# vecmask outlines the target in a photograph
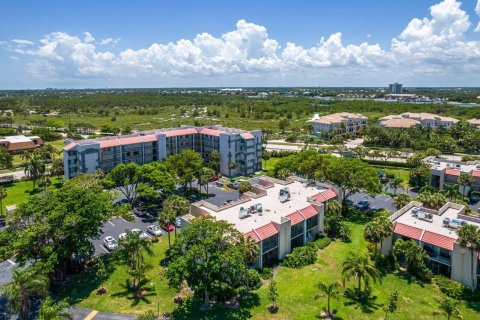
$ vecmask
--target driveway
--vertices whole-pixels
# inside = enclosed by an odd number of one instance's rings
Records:
[[[84,308],[76,307],[72,307],[70,310],[73,316],[73,320],[130,320],[137,319],[137,316],[123,314],[109,313],[100,312]]]

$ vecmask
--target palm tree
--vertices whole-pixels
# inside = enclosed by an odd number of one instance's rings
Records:
[[[445,184],[442,193],[445,196],[450,200],[448,201],[452,201],[455,199],[456,199],[461,196],[459,191],[458,189],[458,185],[452,184]]]
[[[256,260],[258,256],[259,252],[259,247],[255,241],[251,238],[249,237],[245,237],[247,238],[243,238],[241,245],[245,253],[246,260],[246,264],[249,265],[253,264]]]
[[[476,285],[475,284],[475,279],[476,277],[474,271],[474,252],[480,250],[480,230],[475,226],[471,224],[466,224],[468,225],[461,226],[459,230],[458,229],[458,233],[459,239],[458,237],[459,245],[463,248],[468,248],[471,254],[471,264],[472,286]]]
[[[244,193],[248,192],[252,190],[252,186],[250,182],[248,181],[245,181],[241,182],[238,188],[239,193],[240,197],[242,197]]]
[[[229,176],[231,176],[231,170],[233,170],[237,168],[237,166],[235,162],[229,162],[228,166],[229,172]]]
[[[54,159],[52,162],[52,165],[50,171],[51,174],[57,177],[58,181],[59,179],[61,183],[62,182],[61,180],[64,174],[64,166],[63,159],[59,158],[58,159]]]
[[[190,205],[189,201],[185,198],[181,196],[175,195],[171,195],[163,202],[164,210],[170,211],[164,215],[160,220],[164,220],[164,223],[167,222],[165,219],[169,220],[167,225],[175,224],[176,218],[178,216],[184,215],[188,213]],[[176,238],[176,227],[174,230]],[[170,232],[169,235],[170,238]]]
[[[437,301],[439,310],[436,312],[446,315],[448,320],[453,316],[459,318],[461,320],[462,316],[457,306],[459,302],[458,301],[448,297],[446,297],[442,299],[434,299]]]
[[[383,236],[382,231],[380,226],[377,222],[373,221],[372,221],[368,223],[367,223],[364,230],[364,238],[371,243],[375,243],[375,250],[374,254],[376,255],[378,251],[378,244],[383,238]]]
[[[459,185],[462,186],[462,190],[461,192],[462,196],[465,196],[465,189],[467,186],[471,186],[473,183],[473,179],[472,175],[465,173],[461,173],[457,180]]]
[[[133,232],[129,230],[126,230],[126,236],[119,241],[123,251],[127,254],[127,259],[130,270],[129,271],[133,278],[132,288],[135,288],[143,276],[145,269],[145,264],[143,252],[145,252],[149,255],[153,255],[153,252],[151,248],[151,242],[146,238],[142,237],[140,233]]]
[[[403,208],[405,206],[409,203],[410,203],[412,199],[411,198],[408,194],[402,194],[404,193],[397,195],[394,199],[394,204],[397,209]]]
[[[218,174],[220,170],[219,168],[220,164],[220,160],[221,156],[219,151],[218,150],[214,150],[211,152],[210,159],[210,163],[211,163],[214,170],[215,170],[215,174]]]
[[[397,189],[400,187],[403,181],[401,178],[395,177],[389,181],[389,186],[393,191],[395,197],[396,195]]]
[[[0,216],[3,216],[3,199],[5,199],[7,197],[8,193],[6,188],[2,187],[0,187]]]
[[[327,297],[327,312],[329,317],[333,316],[332,315],[330,309],[330,302],[331,298],[336,299],[340,297],[341,290],[341,286],[338,282],[326,283],[322,282],[317,284],[317,288],[321,291],[321,294],[318,294],[314,299],[318,299],[325,296]]]
[[[358,285],[357,289],[360,294],[361,290],[361,285],[362,279],[365,284],[365,288],[369,288],[371,279],[375,282],[379,278],[379,274],[376,268],[372,265],[369,262],[368,256],[362,255],[353,252],[352,251],[344,262],[342,266],[342,277],[344,282],[352,278],[357,281],[358,281]]]
[[[337,200],[331,199],[333,200],[328,201],[327,204],[326,210],[327,214],[335,214],[339,215],[341,212],[342,208]]]
[[[29,159],[26,160],[25,165],[24,171],[26,175],[30,177],[33,181],[33,190],[35,190],[36,182],[39,178],[40,178],[45,174],[46,168],[44,161],[38,156],[35,155]]]
[[[10,307],[18,314],[20,320],[26,320],[30,317],[31,305],[30,297],[33,295],[46,296],[48,292],[49,282],[48,277],[47,277],[31,267],[23,269],[19,268],[14,268],[12,276],[12,281],[5,286],[4,290],[8,298]]]

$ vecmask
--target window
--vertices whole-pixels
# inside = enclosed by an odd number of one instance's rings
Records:
[[[139,151],[134,151],[133,154],[135,155],[139,155]]]
[[[264,253],[268,251],[274,249],[272,248],[278,247],[278,234],[275,235],[270,237],[262,241],[262,248]]]
[[[291,227],[291,237],[292,239],[300,235],[303,235],[304,231],[303,224],[303,222],[301,222]]]
[[[317,226],[318,226],[318,214],[312,217],[307,219],[307,230],[309,230]]]

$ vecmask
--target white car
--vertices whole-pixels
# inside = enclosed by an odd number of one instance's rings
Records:
[[[103,242],[106,248],[110,251],[111,251],[115,250],[118,246],[118,244],[116,240],[112,237],[110,236],[108,236],[104,238]]]
[[[151,225],[146,228],[147,232],[148,233],[154,236],[161,236],[163,235],[163,231],[157,226],[155,225]]]
[[[119,241],[120,241],[126,238],[127,234],[128,233],[121,233],[118,237]]]
[[[140,229],[139,228],[135,228],[130,231],[133,233],[139,234],[140,238],[148,238],[148,235]]]

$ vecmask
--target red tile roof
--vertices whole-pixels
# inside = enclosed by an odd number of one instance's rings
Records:
[[[64,151],[68,151],[76,146],[77,146],[77,144],[73,142],[70,143],[63,148]]]
[[[442,235],[434,233],[429,231],[425,231],[423,236],[421,240],[426,243],[434,245],[447,250],[453,251],[453,245],[455,241],[455,239]]]
[[[300,210],[299,210],[302,215],[305,219],[307,219],[316,215],[317,214],[318,214],[317,210],[312,206],[311,205],[307,207]]]
[[[253,230],[249,232],[244,234],[245,239],[246,238],[250,238],[256,242],[257,243],[261,242],[260,241],[260,239],[254,231]]]
[[[143,140],[141,136],[136,136],[134,137],[127,137],[118,139],[120,145],[125,145],[136,144],[143,143]]]
[[[277,229],[273,223],[269,223],[265,225],[256,229],[255,230],[260,239],[260,240],[264,240],[276,234],[278,234],[278,230]]]
[[[144,135],[146,136],[142,136],[144,142],[153,142],[157,141],[157,137],[154,135]]]
[[[245,132],[247,133],[241,133],[241,137],[245,139],[252,139],[255,137],[249,132]]]
[[[331,199],[333,199],[337,197],[337,195],[334,190],[330,189],[329,189],[321,191],[319,194],[318,194],[314,196],[314,198],[316,202],[320,202],[322,203],[327,201]]]
[[[297,224],[305,220],[303,216],[297,211],[293,213],[286,216],[287,219],[291,220],[291,224],[292,226]]]
[[[420,240],[423,231],[424,230],[419,228],[413,227],[400,223],[396,222],[393,232],[400,235],[417,240]]]
[[[460,170],[452,169],[445,169],[445,174],[449,175],[460,176],[460,172],[461,174]]]
[[[218,137],[223,131],[217,130],[206,128],[205,128],[199,132],[201,133],[199,134],[202,134],[214,136]]]
[[[103,140],[99,141],[100,145],[100,148],[105,148],[118,146],[120,145],[117,139],[110,139],[108,140]]]
[[[476,170],[472,170],[471,175],[474,177],[480,177],[480,171]]]
[[[166,136],[167,137],[171,137],[175,136],[186,135],[196,134],[199,132],[193,128],[187,128],[183,129],[173,130],[166,131],[164,132]]]

